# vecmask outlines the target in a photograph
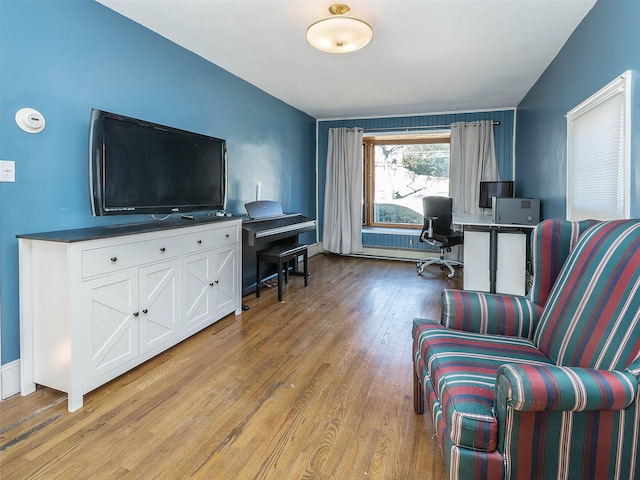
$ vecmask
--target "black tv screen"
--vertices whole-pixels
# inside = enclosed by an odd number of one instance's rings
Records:
[[[201,210],[224,210],[226,202],[226,144],[225,140],[94,109],[91,113],[89,138],[90,186],[92,212],[93,216],[132,214],[150,214],[177,213]]]
[[[514,181],[487,181],[485,182],[480,182],[479,205],[480,208],[492,208],[492,197],[513,197],[514,193]]]

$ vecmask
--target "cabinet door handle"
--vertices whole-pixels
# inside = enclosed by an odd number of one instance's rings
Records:
[[[197,240],[197,244],[202,244],[202,240]]]
[[[111,257],[110,261],[111,259],[111,263],[112,261],[113,263],[117,262],[117,257],[113,256],[115,257]]]
[[[213,286],[214,286],[214,283],[213,282],[208,285]]]
[[[145,314],[149,313],[148,312],[148,309],[143,309],[142,313],[143,312]]]
[[[160,251],[164,253],[166,250],[166,248],[165,247],[161,247],[160,250]]]
[[[138,317],[139,316],[139,312],[134,312],[133,315],[134,317]]]
[[[230,234],[226,234],[225,237],[228,238],[230,237]]]

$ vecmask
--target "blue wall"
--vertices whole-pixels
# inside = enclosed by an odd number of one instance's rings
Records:
[[[244,214],[244,203],[254,200],[257,179],[262,182],[262,198],[280,200],[285,210],[315,217],[315,120],[177,45],[91,0],[26,1],[2,0],[0,4],[0,159],[16,161],[16,183],[0,183],[0,274],[3,364],[19,359],[19,326],[17,234],[136,221],[147,221],[147,217],[91,218],[88,192],[87,139],[90,108],[97,108],[226,139],[229,159],[229,211]],[[46,127],[40,134],[29,134],[19,129],[14,120],[15,112],[22,107],[36,108],[46,117]]]
[[[541,198],[541,214],[546,218],[566,218],[566,113],[625,71],[632,70],[635,77],[632,89],[632,142],[631,157],[632,167],[631,216],[640,217],[640,77],[640,0],[599,0],[574,32],[554,60],[518,106],[516,141],[516,183],[523,188],[518,194]]]
[[[470,122],[481,120],[488,120],[499,121],[500,125],[494,126],[496,156],[500,175],[502,179],[513,179],[513,148],[514,110],[497,110],[487,112],[455,113],[400,117],[374,118],[318,121],[318,128],[318,221],[320,238],[322,234],[322,225],[324,206],[324,194],[326,179],[326,165],[328,141],[328,132],[330,128],[345,127],[351,128],[356,127],[364,128],[365,132],[388,131],[382,129],[397,128],[413,128],[421,126],[427,127],[445,125],[460,121]],[[417,246],[408,246],[408,237],[390,239],[388,235],[370,233],[362,238],[366,245],[385,246],[390,246],[389,241],[394,247],[413,248],[421,248]],[[517,184],[515,191],[519,194]],[[402,129],[397,131],[402,134]]]

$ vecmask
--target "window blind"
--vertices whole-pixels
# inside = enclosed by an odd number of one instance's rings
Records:
[[[574,221],[589,219],[608,220],[626,218],[630,216],[629,182],[630,160],[630,82],[631,72],[627,71],[567,114],[568,129],[567,166],[567,219]]]

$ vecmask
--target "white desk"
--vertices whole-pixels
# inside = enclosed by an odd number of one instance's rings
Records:
[[[487,215],[456,214],[454,212],[453,217],[453,223],[464,226],[466,225],[473,226],[490,227],[499,229],[502,228],[526,228],[533,229],[537,224],[506,224],[494,223],[491,216]]]
[[[534,228],[534,225],[495,224],[490,216],[453,214],[453,223],[463,226],[465,235],[464,260],[464,290],[477,290],[518,295],[524,295],[526,282],[526,234],[521,230]]]

